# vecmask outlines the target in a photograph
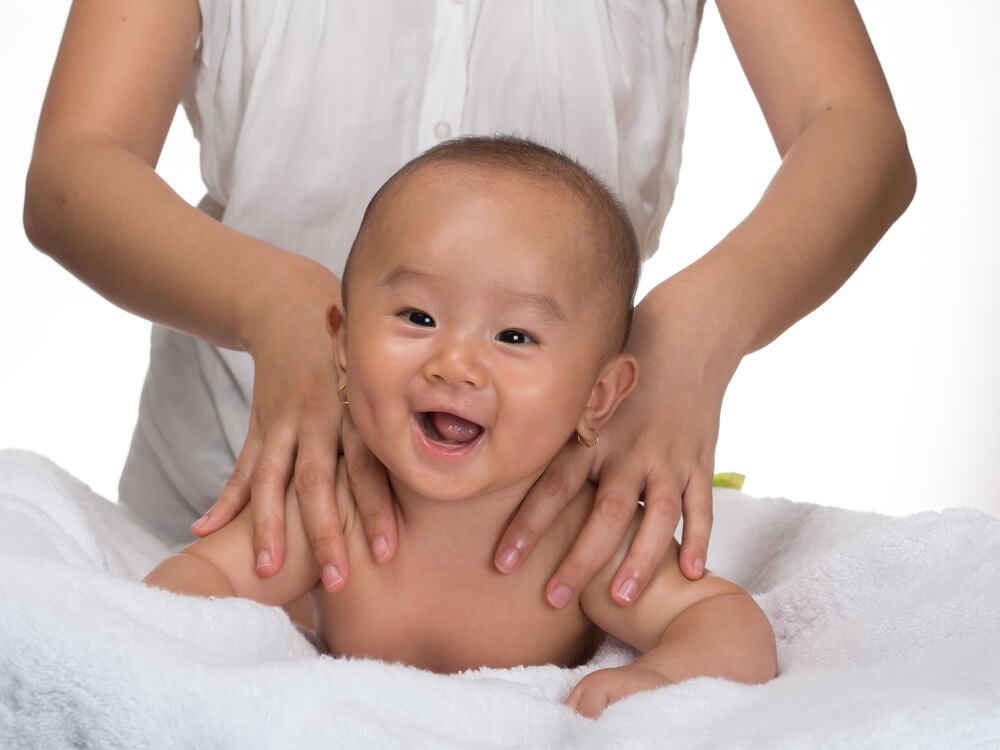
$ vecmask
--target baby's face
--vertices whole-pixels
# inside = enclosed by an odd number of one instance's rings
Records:
[[[577,427],[605,357],[600,305],[593,303],[597,284],[579,205],[566,191],[507,173],[470,171],[468,167],[445,164],[423,168],[390,194],[360,256],[352,261],[347,320],[338,339],[338,356],[346,370],[352,419],[366,444],[397,478],[422,496],[441,500],[479,497],[520,484],[525,491]]]

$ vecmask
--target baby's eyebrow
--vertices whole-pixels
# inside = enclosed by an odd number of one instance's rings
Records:
[[[542,317],[562,322],[566,322],[566,316],[558,302],[552,296],[542,293],[529,292],[511,289],[502,289],[499,293],[504,298],[516,305],[534,308]],[[411,281],[424,281],[433,280],[435,275],[406,266],[400,266],[389,272],[378,281],[378,286],[383,288],[396,286]]]
[[[394,269],[379,280],[377,285],[380,287],[392,287],[413,280],[429,280],[433,278],[433,275],[428,273],[404,266],[394,268]]]
[[[558,303],[553,297],[545,294],[524,292],[511,290],[506,290],[503,295],[510,297],[513,301],[516,304],[535,308],[543,318],[553,319],[560,322],[566,322],[566,317]]]

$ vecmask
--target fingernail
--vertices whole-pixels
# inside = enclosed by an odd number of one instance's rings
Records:
[[[258,553],[256,567],[259,570],[270,566],[272,561],[271,553],[267,550],[262,550]]]
[[[638,592],[638,582],[632,578],[628,578],[619,584],[617,591],[617,595],[619,599],[630,604],[634,600]]]
[[[561,608],[567,605],[573,596],[573,590],[564,584],[559,584],[549,592],[548,600],[551,605],[557,608]]]
[[[696,575],[701,576],[703,573],[705,567],[704,562],[701,558],[696,558],[693,564],[693,568]]]
[[[192,528],[200,526],[204,524],[208,519],[210,514],[211,513],[207,512],[192,524]]]
[[[329,589],[339,584],[342,580],[342,575],[337,567],[331,564],[327,564],[322,569],[321,576],[324,586]]]
[[[499,569],[504,572],[510,572],[514,570],[518,562],[519,556],[518,550],[514,547],[508,546],[501,551],[496,560],[496,563]]]
[[[388,557],[389,551],[389,546],[387,538],[384,536],[377,536],[372,543],[372,551],[374,559],[378,562],[382,562]]]

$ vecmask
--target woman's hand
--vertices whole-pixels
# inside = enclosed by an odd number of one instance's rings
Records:
[[[573,441],[566,446],[532,488],[498,545],[496,564],[501,571],[514,571],[555,517],[588,478],[599,483],[594,508],[579,537],[547,585],[546,594],[551,605],[561,607],[581,591],[618,548],[642,496],[647,510],[641,527],[612,582],[612,597],[624,606],[639,598],[669,545],[682,513],[685,520],[680,559],[681,569],[689,579],[699,579],[704,569],[712,523],[712,483],[714,458],[723,394],[739,358],[718,355],[719,340],[706,330],[704,310],[683,304],[683,296],[672,293],[670,280],[653,290],[637,307],[627,350],[639,360],[638,385],[601,432],[599,444],[589,450]]]
[[[333,353],[333,342],[325,321],[330,303],[339,300],[339,282],[322,267],[304,267],[300,283],[283,287],[248,337],[248,349],[254,357],[254,385],[248,434],[231,475],[215,504],[191,529],[202,537],[226,525],[251,501],[254,531],[253,539],[258,576],[267,577],[281,570],[285,554],[284,511],[286,488],[293,487],[298,497],[303,525],[320,568],[324,587],[333,592],[345,587],[349,574],[349,561],[334,489],[337,461],[342,448],[351,484],[376,563],[390,560],[395,550],[396,528],[384,470],[358,438],[337,393],[341,378]],[[288,258],[299,266],[316,266],[309,260]]]

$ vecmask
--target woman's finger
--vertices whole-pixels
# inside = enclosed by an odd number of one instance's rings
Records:
[[[284,527],[284,515],[285,495],[295,461],[296,442],[294,433],[290,430],[272,430],[265,441],[258,460],[251,474],[251,500],[250,505],[253,522],[253,542],[257,575],[267,577],[276,573],[282,566],[285,546]]]
[[[580,491],[590,471],[592,460],[583,447],[571,440],[556,456],[531,488],[504,532],[498,545],[495,556],[495,567],[504,574],[514,571],[531,552],[536,543],[567,504]]]
[[[338,591],[346,585],[349,575],[349,560],[341,520],[336,501],[334,488],[336,447],[336,435],[316,431],[304,433],[299,440],[294,473],[292,479],[302,520],[302,524],[319,568],[324,587],[329,591]]]
[[[638,464],[628,461],[609,461],[605,462],[592,511],[572,548],[546,586],[546,597],[551,605],[561,608],[586,586],[617,550],[629,524],[637,509],[644,475]]]
[[[645,589],[670,546],[681,515],[681,501],[679,488],[651,474],[646,481],[644,508],[644,515],[638,531],[623,562],[616,573],[611,586],[611,595],[614,601],[624,606],[635,602]]]
[[[354,428],[349,413],[344,412],[342,441],[349,485],[357,506],[372,557],[377,564],[388,562],[394,557],[397,547],[397,531],[395,514],[385,468],[363,442]]]
[[[262,444],[256,435],[252,424],[247,438],[232,471],[215,503],[192,525],[191,530],[196,536],[203,537],[216,531],[224,526],[237,516],[250,500],[250,483],[253,467],[256,463]]]
[[[680,567],[685,576],[691,580],[697,580],[702,577],[707,559],[708,547],[713,521],[712,467],[694,472],[689,480],[683,495],[683,508],[684,522],[680,555]]]

